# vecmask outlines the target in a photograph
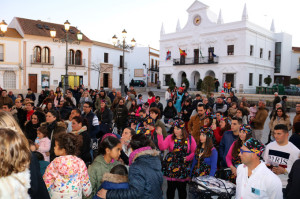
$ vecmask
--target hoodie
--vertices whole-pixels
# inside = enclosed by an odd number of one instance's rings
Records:
[[[43,177],[51,199],[62,198],[82,199],[82,192],[86,196],[90,196],[92,189],[89,177],[85,163],[79,158],[75,156],[71,155],[67,155],[65,156],[61,156],[56,158],[51,162],[47,168]]]

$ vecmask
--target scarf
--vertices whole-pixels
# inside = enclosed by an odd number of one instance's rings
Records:
[[[76,135],[80,135],[82,132],[87,131],[87,127],[85,126],[83,126],[80,130],[76,131],[72,131],[72,133]]]

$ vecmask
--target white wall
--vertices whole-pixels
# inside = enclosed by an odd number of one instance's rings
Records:
[[[293,52],[292,54],[291,67],[292,73],[291,78],[300,78],[300,70],[298,72],[298,69],[300,69],[300,56],[300,52]]]

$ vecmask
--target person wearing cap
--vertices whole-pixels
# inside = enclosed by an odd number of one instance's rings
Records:
[[[297,147],[288,140],[289,136],[288,128],[287,126],[282,124],[279,124],[274,127],[274,135],[275,141],[267,145],[263,158],[267,165],[271,167],[273,172],[281,179],[284,197],[285,195],[285,189],[287,184],[288,176],[289,172],[290,174],[291,168],[292,166],[297,159],[299,159],[300,151]]]
[[[241,163],[241,160],[239,156],[240,150],[240,149],[245,142],[252,137],[252,130],[250,126],[248,125],[242,125],[240,128],[239,132],[239,136],[237,140],[233,142],[226,156],[226,161],[228,168],[230,168],[232,173],[229,180],[234,183],[235,183],[237,172],[236,174],[237,168]]]
[[[168,150],[168,152],[162,163],[162,170],[163,174],[167,180],[167,198],[174,198],[176,189],[178,190],[179,198],[186,198],[187,196],[186,187],[188,179],[189,174],[188,169],[190,165],[190,161],[193,159],[195,151],[197,146],[194,138],[190,135],[188,135],[185,129],[185,122],[179,119],[173,122],[172,126],[175,130],[171,134],[167,136],[165,140],[163,138],[162,131],[159,127],[157,130],[158,146],[161,151]]]
[[[263,161],[260,161],[260,158],[265,148],[265,147],[260,141],[253,138],[250,138],[244,143],[240,149],[239,155],[241,159],[242,164],[239,165],[237,169],[236,190],[236,199],[241,199],[245,198],[250,199],[254,198],[267,199],[282,199],[283,197],[281,188],[282,184],[279,178],[267,167]]]
[[[178,90],[174,96],[174,101],[175,99],[174,105],[176,109],[178,114],[181,112],[181,107],[184,94],[183,89],[183,87],[179,87]]]
[[[32,92],[31,88],[28,88],[28,92],[25,98],[30,98],[31,100],[31,101],[35,102],[36,98],[34,93]]]
[[[280,103],[281,101],[280,97],[279,97],[277,92],[275,92],[274,95],[273,105],[273,109],[275,109],[277,103]]]

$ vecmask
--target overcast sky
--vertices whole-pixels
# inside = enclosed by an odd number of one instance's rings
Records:
[[[179,19],[182,28],[186,24],[188,16],[186,10],[195,0],[52,0],[48,1],[42,0],[1,0],[0,15],[0,20],[4,19],[8,24],[15,17],[20,17],[34,19],[39,19],[45,21],[63,24],[67,18],[72,25],[76,26],[87,36],[91,39],[107,43],[111,43],[111,37],[115,34],[120,37],[124,27],[128,33],[128,42],[134,37],[137,43],[156,48],[159,48],[159,39],[161,24],[164,23],[166,33],[175,32],[177,21]],[[218,14],[220,9],[222,9],[223,18],[225,23],[241,20],[244,4],[247,3],[249,21],[253,22],[269,30],[272,19],[274,19],[276,32],[287,32],[293,36],[293,46],[300,46],[300,29],[299,16],[300,0],[294,0],[202,0],[201,2],[209,6],[212,11]]]

